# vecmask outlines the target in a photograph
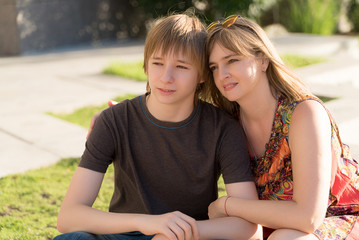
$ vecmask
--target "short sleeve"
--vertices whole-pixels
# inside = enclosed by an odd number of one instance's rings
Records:
[[[81,158],[79,165],[81,167],[87,168],[95,171],[105,173],[107,169],[109,164],[111,164],[114,158],[115,154],[115,146],[114,129],[111,124],[111,107],[102,112],[96,121],[93,129],[87,141],[86,140],[85,150]]]
[[[230,183],[250,181],[254,181],[252,172],[250,166],[250,160],[243,131],[239,124],[235,121],[233,121],[233,124],[226,124],[226,125],[222,132],[221,140],[218,147],[217,151],[217,155],[219,159],[220,166],[224,181],[226,184]]]

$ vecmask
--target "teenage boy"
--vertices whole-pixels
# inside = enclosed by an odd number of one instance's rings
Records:
[[[257,226],[241,219],[228,217],[220,219],[208,220],[207,211],[209,204],[217,198],[217,179],[222,172],[228,195],[252,199],[256,199],[257,195],[251,174],[248,155],[242,131],[238,123],[212,105],[199,100],[205,75],[206,63],[205,49],[206,33],[204,26],[197,18],[182,14],[162,18],[149,33],[146,39],[144,54],[144,69],[148,77],[147,94],[120,103],[103,111],[96,121],[95,125],[86,143],[86,148],[65,197],[58,216],[58,231],[68,234],[59,235],[56,239],[157,239],[249,239],[257,230]],[[101,211],[91,207],[97,196],[107,167],[110,163],[114,163],[115,175],[115,188],[108,212]]]

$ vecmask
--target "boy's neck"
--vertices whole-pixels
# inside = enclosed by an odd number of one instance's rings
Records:
[[[146,103],[148,111],[150,112],[152,116],[161,121],[168,122],[180,122],[186,119],[192,114],[194,107],[193,99],[192,101],[187,103],[175,104],[176,103],[170,104],[160,103],[150,94],[146,96]]]

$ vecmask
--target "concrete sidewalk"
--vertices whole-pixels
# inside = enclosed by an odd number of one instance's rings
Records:
[[[28,56],[5,58],[0,59],[0,177],[52,164],[64,157],[80,157],[83,151],[87,130],[45,114],[47,112],[70,112],[80,107],[93,104],[97,105],[121,94],[130,93],[140,94],[144,93],[146,84],[120,78],[102,75],[101,71],[110,61],[129,61],[143,58],[143,41],[119,45],[99,48],[68,50]],[[329,102],[327,106],[332,112],[340,127],[343,141],[349,144],[353,150],[354,156],[359,159],[359,82],[359,60],[358,39],[350,37],[323,37],[299,34],[290,34],[272,39],[281,53],[292,53],[304,55],[320,55],[330,57],[331,61],[325,63],[298,69],[299,74],[311,87],[314,93],[321,95],[340,97],[341,99]]]

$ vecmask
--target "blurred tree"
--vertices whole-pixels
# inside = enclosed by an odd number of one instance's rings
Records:
[[[228,0],[224,1],[218,0],[209,0],[209,4],[208,17],[212,18],[212,20],[215,19],[232,15],[237,14],[244,16],[248,16],[248,11],[250,6],[253,2],[253,0],[240,0],[242,1],[234,0]]]
[[[172,13],[180,13],[185,11],[189,9],[193,12],[203,21],[208,24],[216,19],[222,18],[234,14],[240,14],[246,16],[250,5],[254,0],[229,0],[225,1],[219,0],[184,0],[179,2],[172,0],[168,1],[156,0],[128,0],[129,4],[133,7],[138,14],[143,16],[142,23],[143,25],[150,26],[151,22],[158,17],[165,16]]]
[[[290,32],[301,32],[328,35],[337,32],[337,26],[341,5],[341,1],[335,0],[272,0],[270,4],[264,5],[264,0],[254,0],[263,6],[260,11],[256,16],[262,26],[265,26],[274,23],[279,23],[286,27]]]
[[[353,29],[351,30],[354,32],[359,32],[359,0],[350,0],[350,2],[348,8],[348,18],[349,20],[352,24]]]

